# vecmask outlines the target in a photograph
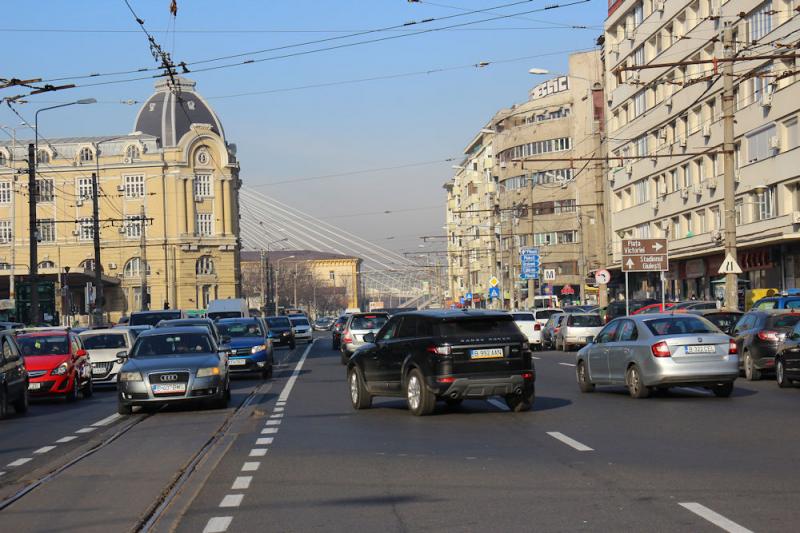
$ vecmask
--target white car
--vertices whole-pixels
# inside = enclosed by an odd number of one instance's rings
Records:
[[[312,339],[312,328],[308,319],[303,316],[290,316],[289,318],[294,332],[295,340],[298,341],[303,341],[310,342]]]
[[[117,359],[117,354],[122,351],[129,352],[134,342],[135,338],[131,330],[120,328],[102,329],[83,331],[79,336],[89,354],[92,365],[92,380],[94,385],[117,385],[117,375],[122,365]]]
[[[520,311],[511,313],[515,322],[521,331],[527,338],[530,346],[532,350],[542,350],[542,325],[535,317],[533,312]]]
[[[537,322],[543,327],[546,325],[550,317],[555,314],[563,313],[563,310],[558,308],[554,308],[539,308],[531,310]]]

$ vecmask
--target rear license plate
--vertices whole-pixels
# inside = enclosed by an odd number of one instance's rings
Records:
[[[686,353],[694,354],[705,353],[716,353],[716,346],[712,345],[692,345],[686,347]]]
[[[41,383],[29,383],[28,389],[31,390],[39,390],[41,387]]]
[[[244,359],[230,359],[229,361],[229,365],[232,366],[245,366],[248,362]]]
[[[152,389],[154,394],[167,394],[180,393],[185,392],[186,388],[186,384],[180,383],[174,384],[158,384],[152,385]]]
[[[500,358],[504,357],[504,352],[503,348],[494,348],[490,349],[480,349],[470,350],[470,357],[473,359],[485,359]]]

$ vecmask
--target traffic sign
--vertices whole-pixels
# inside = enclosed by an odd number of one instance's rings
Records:
[[[668,264],[667,243],[666,239],[623,239],[622,244],[622,270],[626,272],[668,271]]]
[[[498,298],[500,297],[500,291],[499,287],[495,286],[493,286],[489,288],[488,295],[489,299]]]
[[[494,276],[492,276],[489,281],[490,286],[493,287],[497,287],[498,283],[499,285],[499,280]]]
[[[556,270],[554,269],[544,269],[543,273],[544,275],[543,277],[545,281],[554,281],[556,278]]]
[[[608,284],[611,279],[611,275],[609,271],[604,269],[602,269],[595,272],[595,280],[597,284]]]
[[[742,270],[735,258],[729,252],[723,262],[718,271],[719,274],[741,274]]]
[[[473,294],[470,292],[465,294],[464,299],[468,301],[471,301],[473,297]]]

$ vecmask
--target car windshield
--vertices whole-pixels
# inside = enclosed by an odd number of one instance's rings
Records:
[[[531,313],[514,313],[512,315],[515,321],[534,321],[535,319],[533,314]]]
[[[81,336],[84,346],[88,350],[113,349],[126,348],[126,336],[123,334],[114,334],[108,333],[106,334],[100,334],[84,336]]]
[[[258,323],[254,322],[235,322],[231,323],[221,323],[217,325],[221,335],[233,338],[242,337],[263,337],[264,335]]]
[[[201,353],[212,353],[213,351],[208,334],[194,333],[172,333],[161,335],[151,335],[140,337],[137,342],[131,354],[131,358],[161,357],[164,356],[189,356]]]
[[[654,336],[660,336],[690,334],[719,333],[716,327],[704,320],[696,317],[674,317],[655,318],[644,322]]]
[[[439,336],[450,337],[468,335],[504,335],[519,334],[519,330],[511,316],[500,316],[496,317],[487,317],[447,320],[439,324]]]
[[[572,315],[570,321],[570,326],[575,327],[599,327],[603,325],[600,315]]]
[[[791,328],[795,326],[800,320],[800,314],[796,314],[792,314],[780,315],[772,317],[768,321],[769,327],[778,328]]]
[[[305,318],[299,317],[297,318],[291,318],[290,320],[293,326],[310,326],[309,321]]]
[[[350,327],[351,330],[376,330],[381,328],[387,321],[387,317],[380,315],[367,315],[363,316],[357,316],[353,317]]]
[[[156,326],[160,321],[176,319],[180,318],[180,311],[174,311],[170,312],[150,313],[134,313],[130,318],[129,325],[143,325]]]
[[[282,317],[269,317],[266,319],[269,327],[291,327],[291,324],[288,318]]]
[[[734,313],[712,313],[704,317],[724,332],[730,332],[737,322],[741,315]]]
[[[19,345],[22,353],[25,356],[54,355],[55,354],[60,355],[69,353],[69,347],[66,335],[53,335],[51,336],[41,336],[19,337],[17,339]]]

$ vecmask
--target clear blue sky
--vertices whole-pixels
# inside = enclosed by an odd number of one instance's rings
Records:
[[[444,182],[452,175],[451,162],[292,184],[267,185],[277,181],[456,157],[497,109],[525,100],[528,88],[543,80],[526,73],[533,65],[557,72],[565,69],[567,53],[424,75],[242,97],[218,98],[226,95],[428,70],[590,48],[602,31],[607,2],[595,0],[580,5],[444,31],[284,59],[189,75],[219,114],[229,141],[238,144],[243,181],[269,195],[385,246],[403,250],[418,248],[418,235],[441,234],[444,217]],[[171,0],[129,0],[139,16],[176,61],[193,61],[341,35],[341,30],[357,31],[458,14],[459,9],[484,9],[514,0],[448,0],[414,3],[403,0],[178,0],[179,11],[173,31],[168,9]],[[0,25],[5,51],[0,77],[15,78],[68,76],[155,66],[145,38],[122,0],[39,0],[27,2],[4,2]],[[139,107],[114,103],[126,99],[144,100],[152,93],[153,79],[127,83],[80,88],[34,98],[17,109],[32,121],[34,110],[49,103],[95,96],[102,104],[57,110],[41,116],[41,133],[47,137],[128,133]],[[415,26],[416,30],[471,21],[544,7],[557,0],[534,1],[496,11]],[[353,217],[343,215],[433,206],[440,208]],[[20,121],[2,105],[0,124],[14,126]],[[332,42],[326,45],[401,34],[395,31]],[[552,23],[592,26],[589,30],[560,28]]]

